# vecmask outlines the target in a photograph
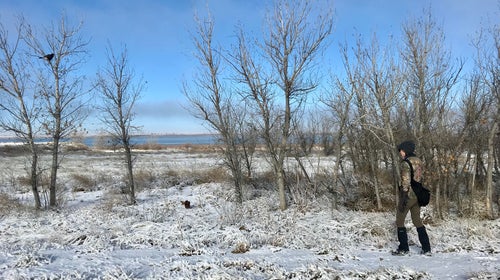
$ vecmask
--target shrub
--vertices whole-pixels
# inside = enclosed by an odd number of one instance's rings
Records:
[[[123,194],[121,190],[114,188],[110,189],[104,193],[100,201],[101,203],[102,210],[106,212],[112,212],[115,206],[126,205],[129,200],[128,196]]]
[[[249,179],[249,183],[256,189],[260,189],[269,190],[274,189],[275,179],[275,177],[274,172],[269,171],[258,174],[253,173],[255,176],[253,178]]]
[[[75,183],[73,187],[73,192],[78,192],[94,190],[96,183],[93,179],[88,176],[75,173],[74,172],[71,176]]]
[[[248,243],[244,242],[238,242],[235,247],[231,252],[235,254],[239,254],[244,253],[249,251],[250,247],[250,245]]]
[[[20,184],[18,185],[25,186],[30,186],[31,184],[31,178],[27,176],[20,176],[18,177],[17,178],[17,182]]]
[[[2,216],[7,214],[16,209],[18,209],[22,206],[20,202],[16,199],[12,197],[5,193],[0,193],[0,215]]]
[[[219,166],[203,171],[199,171],[194,174],[197,179],[196,182],[202,184],[202,183],[219,182],[224,182],[229,180],[229,176],[227,170],[221,166]]]
[[[134,173],[134,178],[135,188],[137,192],[139,192],[144,189],[148,188],[157,178],[150,170],[136,170]],[[123,179],[127,180],[127,177]]]
[[[28,149],[26,145],[19,144],[13,145],[8,144],[4,145],[0,145],[0,155],[5,156],[11,156],[15,157],[16,156],[20,156],[26,154],[28,151]]]

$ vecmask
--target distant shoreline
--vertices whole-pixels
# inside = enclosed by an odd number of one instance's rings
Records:
[[[131,141],[133,145],[155,144],[162,145],[199,145],[216,144],[217,134],[139,134],[131,136]],[[100,146],[98,145],[107,146],[113,146],[113,139],[108,135],[98,135],[92,136],[81,136],[65,138],[60,142],[79,142],[84,144],[89,147]],[[18,144],[23,142],[20,138],[0,136],[0,143],[5,144],[9,143]],[[39,137],[34,140],[38,143],[51,142],[51,138],[47,137]]]
[[[131,135],[131,137],[135,137],[156,136],[165,136],[169,137],[182,136],[214,136],[218,134],[214,133],[157,133],[152,133],[150,134],[137,134]],[[18,137],[10,135],[0,135],[0,140],[5,139],[18,139]],[[109,136],[105,134],[88,134],[90,135],[80,136],[84,138],[87,137],[94,137]],[[38,139],[49,138],[49,136],[38,136],[40,137],[35,137]]]

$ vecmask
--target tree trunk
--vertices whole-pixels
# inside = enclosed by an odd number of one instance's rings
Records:
[[[243,195],[241,175],[241,171],[237,170],[239,171],[233,171],[233,178],[235,186],[236,197],[236,201],[238,204],[242,204],[243,202]]]
[[[333,173],[333,181],[332,192],[333,196],[332,205],[334,209],[338,209],[337,202],[338,198],[339,180],[339,174],[341,169],[342,153],[342,136],[343,128],[341,127],[340,126],[338,134],[339,133],[336,143],[337,146],[334,151],[335,155],[335,163]]]
[[[282,167],[276,167],[280,169],[277,172],[277,180],[276,180],[278,187],[279,196],[279,200],[280,210],[286,210],[288,205],[287,204],[286,195],[286,191],[285,182],[283,165],[280,166]]]
[[[41,204],[40,197],[38,190],[38,160],[38,156],[35,144],[31,139],[29,144],[31,148],[32,159],[30,173],[31,171],[30,178],[30,179],[32,191],[34,198],[35,207],[36,209],[40,209],[41,208]]]
[[[472,176],[470,190],[470,198],[469,202],[470,214],[474,215],[475,213],[474,199],[475,193],[475,184],[476,172],[477,166],[476,168],[477,162],[478,161],[474,158],[472,161],[471,166],[472,164]]]
[[[434,203],[434,211],[438,219],[443,219],[443,216],[441,206],[442,208],[440,201],[441,203],[441,190],[440,181],[438,180],[436,184],[435,194]]]
[[[243,160],[241,157],[243,155],[246,157],[247,155],[245,152],[240,155],[234,142],[234,139],[230,139],[229,137],[224,137],[225,147],[224,146],[225,152],[225,159],[228,166],[231,172],[232,177],[235,189],[236,201],[240,205],[243,201],[243,192],[242,188],[243,184],[243,172],[241,164]],[[247,166],[247,171],[250,172],[249,158],[246,158],[245,158]]]
[[[50,176],[49,197],[49,207],[53,207],[57,206],[57,195],[56,197],[57,188],[56,186],[57,180],[58,163],[59,159],[58,160],[59,153],[59,140],[58,136],[53,138],[52,151],[52,157],[51,172]]]
[[[370,171],[369,173],[373,179],[374,188],[375,196],[376,196],[377,210],[381,210],[382,209],[382,205],[380,195],[380,191],[379,182],[377,174],[377,169],[376,165],[377,161],[374,157],[375,152],[372,146],[373,145],[369,145],[369,149],[370,149],[368,157],[369,157],[369,165]]]
[[[492,174],[494,162],[494,158],[493,154],[494,148],[494,138],[497,132],[498,124],[495,122],[492,129],[490,130],[490,134],[488,138],[488,159],[486,179],[486,206],[487,214],[490,219],[494,219],[493,202],[493,185]]]
[[[450,204],[449,190],[448,183],[448,175],[443,175],[442,184],[442,196],[443,200],[442,207],[443,205],[442,210],[444,209],[446,212],[446,214],[449,214]]]
[[[124,145],[126,156],[126,160],[128,175],[129,195],[129,203],[133,205],[137,203],[136,201],[135,192],[135,185],[133,171],[133,164],[131,151],[129,143],[128,142]]]

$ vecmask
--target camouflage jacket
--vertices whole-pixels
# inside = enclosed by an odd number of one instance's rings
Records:
[[[410,166],[407,162],[403,160],[400,165],[401,177],[400,185],[403,191],[407,192],[412,189],[411,188],[411,175]],[[423,163],[420,158],[419,158],[415,156],[412,156],[407,158],[411,163],[413,167],[414,173],[414,180],[418,182],[422,182],[423,168]],[[414,194],[412,190],[409,194],[410,195],[414,196]]]

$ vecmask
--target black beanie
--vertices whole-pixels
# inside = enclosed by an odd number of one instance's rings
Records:
[[[407,155],[414,154],[415,150],[415,143],[411,141],[405,141],[401,143],[400,143],[397,148],[398,148],[398,151],[403,150]]]

